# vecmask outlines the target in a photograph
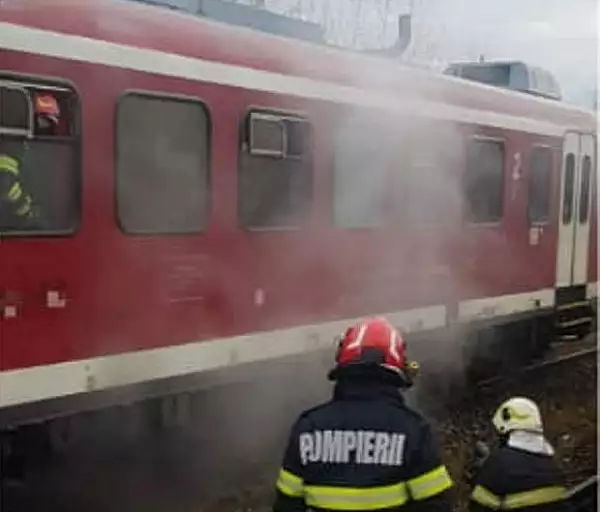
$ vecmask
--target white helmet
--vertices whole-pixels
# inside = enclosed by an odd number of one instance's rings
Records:
[[[522,430],[534,432],[543,433],[543,425],[540,411],[536,403],[527,398],[521,397],[513,397],[501,404],[494,414],[492,421],[495,427],[500,434],[505,434],[515,430]]]

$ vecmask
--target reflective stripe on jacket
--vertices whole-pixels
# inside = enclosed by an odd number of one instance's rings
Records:
[[[324,509],[345,511],[366,510],[376,510],[402,506],[410,500],[423,500],[441,493],[452,486],[452,482],[444,466],[438,466],[437,468],[423,475],[407,481],[385,486],[363,487],[311,485],[305,485],[302,478],[282,468],[276,484],[278,491],[292,498],[302,498],[307,506]]]
[[[24,191],[19,180],[20,176],[20,171],[19,162],[15,159],[7,155],[0,155],[0,179],[5,186],[0,188],[0,199],[11,205],[13,213],[19,217],[28,217],[32,215],[33,211],[32,209],[33,205],[31,196]]]
[[[553,457],[548,453],[533,452],[508,446],[503,446],[493,451],[487,459],[475,479],[470,508],[472,512],[484,512],[492,510],[508,510],[525,509],[529,512],[556,512],[569,509],[566,500],[566,490],[564,477]]]

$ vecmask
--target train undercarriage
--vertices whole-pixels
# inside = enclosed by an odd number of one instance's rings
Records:
[[[195,429],[205,430],[210,438],[212,430],[220,430],[224,424],[232,424],[241,413],[245,420],[266,430],[265,444],[277,438],[277,429],[285,431],[289,420],[300,407],[327,397],[330,386],[325,376],[333,359],[332,353],[323,351],[271,362],[254,364],[183,380],[165,381],[153,386],[145,386],[42,404],[35,414],[28,410],[4,411],[1,434],[2,444],[2,473],[4,482],[21,479],[31,464],[63,456],[98,443],[98,439],[106,438],[126,445],[139,439],[166,436],[176,430]],[[537,314],[512,317],[505,322],[481,322],[446,330],[424,332],[407,336],[410,356],[421,362],[421,371],[413,400],[427,412],[428,406],[442,402],[485,380],[507,374],[543,357],[555,340],[578,340],[595,329],[596,300],[580,296],[582,290],[558,291],[556,307]],[[261,450],[261,441],[254,441],[252,450]],[[228,441],[215,439],[213,445]]]

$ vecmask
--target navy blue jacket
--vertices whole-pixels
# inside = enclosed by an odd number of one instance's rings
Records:
[[[276,486],[275,512],[303,511],[307,508],[325,510],[380,510],[410,507],[444,511],[452,510],[446,492],[453,484],[441,459],[429,425],[418,413],[408,408],[397,386],[375,375],[367,375],[349,378],[340,375],[332,400],[302,413],[293,426]]]

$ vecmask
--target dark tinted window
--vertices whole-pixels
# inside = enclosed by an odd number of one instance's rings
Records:
[[[118,218],[124,231],[132,233],[190,233],[202,231],[207,224],[209,216],[209,164],[210,130],[209,117],[205,106],[199,101],[168,97],[153,96],[135,93],[127,95],[120,100],[117,111],[116,140],[116,173]]]
[[[563,224],[567,224],[571,222],[573,211],[575,164],[575,158],[573,154],[569,153],[566,158],[565,163],[565,170],[563,194],[562,202],[563,206],[562,220]]]
[[[31,106],[31,94],[26,88],[0,87],[0,126],[5,129],[27,130],[30,124]]]
[[[312,205],[312,185],[313,173],[311,131],[311,125],[307,120],[299,116],[267,111],[252,111],[246,117],[243,124],[238,185],[238,212],[240,224],[245,227],[257,229],[298,227],[305,221]]]
[[[21,82],[16,80],[5,87],[0,87],[0,155],[17,163],[17,173],[0,172],[0,231],[5,235],[65,234],[70,233],[77,227],[80,216],[80,158],[79,101],[74,91],[56,84]],[[51,123],[46,115],[32,110],[35,100],[39,96],[51,102],[56,111]]]
[[[580,196],[579,211],[579,222],[583,224],[587,221],[589,212],[591,171],[591,158],[587,155],[585,155],[582,162],[582,172]]]
[[[471,80],[497,86],[508,86],[510,82],[510,67],[507,65],[493,65],[483,64],[481,65],[466,65],[460,69],[459,76]]]
[[[553,155],[551,148],[535,148],[531,154],[529,173],[528,191],[529,199],[529,218],[531,223],[538,223],[547,222],[549,218],[550,194],[550,188],[552,172]]]
[[[503,211],[503,180],[504,158],[504,147],[503,142],[483,140],[472,140],[468,146],[467,155],[467,166],[465,174],[465,197],[466,217],[470,222],[479,223],[497,222],[501,220]]]

